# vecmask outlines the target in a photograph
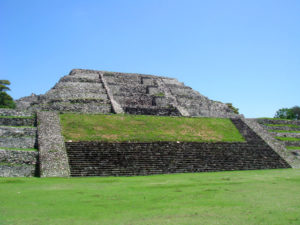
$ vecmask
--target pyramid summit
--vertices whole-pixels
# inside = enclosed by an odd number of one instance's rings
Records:
[[[177,79],[159,76],[131,73],[110,72],[104,71],[80,69],[72,69],[69,74],[61,78],[55,86],[43,95],[33,95],[17,100],[17,109],[24,110],[44,110],[64,112],[99,113],[99,114],[116,113],[120,113],[148,115],[177,116],[208,117],[218,117],[235,118],[240,116],[234,113],[226,104],[211,100],[189,87],[178,81]]]

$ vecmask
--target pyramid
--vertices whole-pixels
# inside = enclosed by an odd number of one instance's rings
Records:
[[[73,69],[69,74],[61,78],[55,86],[43,95],[34,95],[22,98],[17,101],[17,108],[21,110],[34,110],[32,111],[42,110],[64,112],[73,112],[103,114],[114,113],[121,113],[147,115],[174,116],[203,117],[216,117],[235,118],[240,116],[234,113],[226,104],[211,100],[189,87],[178,81],[177,79],[159,76],[130,73],[110,72],[104,71],[77,69]]]

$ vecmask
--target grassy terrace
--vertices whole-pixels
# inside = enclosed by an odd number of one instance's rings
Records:
[[[122,225],[137,224],[207,224],[246,225],[287,224],[292,225],[300,224],[300,194],[299,190],[300,184],[300,170],[293,169],[242,171],[206,173],[162,175],[130,177],[67,178],[0,178],[0,224],[29,224],[33,225],[48,224],[70,224],[74,225],[85,224]]]
[[[94,141],[117,142],[142,142],[165,141],[207,142],[240,142],[245,141],[237,129],[229,119],[215,118],[194,118],[172,117],[146,116],[118,115],[94,115],[72,114],[62,114],[60,117],[63,135],[66,141],[70,140],[75,141]]]
[[[281,130],[268,130],[268,132],[272,132],[281,133],[300,133],[300,131],[295,131]]]
[[[288,137],[276,137],[276,139],[283,141],[300,141],[300,138]]]
[[[292,124],[264,124],[265,126],[274,127],[289,127],[296,128],[300,128],[300,126]]]
[[[300,150],[300,147],[294,146],[287,146],[285,147],[289,150]]]
[[[292,121],[294,120],[288,119],[276,118],[262,117],[260,118],[256,118],[258,119],[262,119],[275,120],[283,120],[288,121]]]

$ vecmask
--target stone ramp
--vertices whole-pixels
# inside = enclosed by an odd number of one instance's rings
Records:
[[[30,112],[13,110],[5,109],[0,109],[0,176],[34,176],[38,174],[38,161],[37,140],[37,129],[38,128],[34,127],[36,123],[34,114]]]
[[[265,169],[286,168],[290,168],[289,164],[270,148],[270,146],[254,132],[241,120],[235,119],[233,122],[245,138],[246,142],[230,143],[188,143],[166,142],[142,143],[112,143],[90,142],[71,142],[65,143],[67,150],[70,166],[71,176],[126,176],[155,174],[172,173],[195,172],[238,170]]]

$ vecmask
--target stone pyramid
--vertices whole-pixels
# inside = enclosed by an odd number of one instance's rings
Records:
[[[224,117],[235,118],[240,116],[233,113],[231,109],[224,103],[213,101],[202,95],[198,92],[178,81],[177,79],[159,76],[130,73],[125,73],[78,69],[73,69],[69,74],[61,78],[53,88],[43,95],[34,95],[22,98],[17,101],[17,108],[21,110],[43,110],[65,112],[96,113],[101,113],[105,114],[112,113],[121,113],[150,115],[173,116],[212,117]]]

